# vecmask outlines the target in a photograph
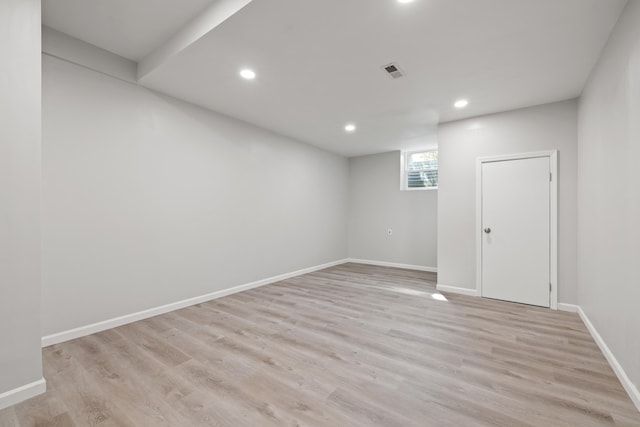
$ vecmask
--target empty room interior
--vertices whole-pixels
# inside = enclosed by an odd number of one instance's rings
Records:
[[[640,0],[0,0],[0,336],[0,427],[80,426],[640,426]]]

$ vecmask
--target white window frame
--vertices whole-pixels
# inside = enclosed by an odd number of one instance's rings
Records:
[[[434,187],[408,187],[408,175],[407,164],[409,157],[413,154],[427,152],[438,152],[438,147],[432,147],[423,149],[407,151],[402,151],[400,156],[401,160],[400,177],[400,191],[413,191],[438,190],[438,186]],[[438,162],[438,184],[439,182],[439,160]]]

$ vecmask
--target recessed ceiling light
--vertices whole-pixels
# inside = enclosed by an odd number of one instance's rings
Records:
[[[356,130],[356,126],[353,124],[347,124],[344,128],[346,132],[352,133],[353,132]]]
[[[454,105],[457,108],[462,108],[466,107],[469,103],[468,100],[464,99],[462,99],[455,102]]]
[[[253,70],[247,69],[242,69],[240,72],[240,76],[244,78],[244,79],[251,80],[255,79],[256,75],[256,74]]]
[[[413,0],[396,0],[400,3],[408,3],[413,2]]]

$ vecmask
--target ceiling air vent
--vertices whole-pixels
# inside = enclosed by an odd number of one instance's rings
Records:
[[[404,76],[404,74],[400,69],[398,65],[394,63],[390,63],[390,64],[385,65],[382,67],[387,74],[393,79],[397,79]]]

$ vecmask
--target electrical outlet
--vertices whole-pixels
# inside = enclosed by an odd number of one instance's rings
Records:
[[[390,236],[392,236],[393,232],[393,231],[390,227],[387,231],[387,235]]]

